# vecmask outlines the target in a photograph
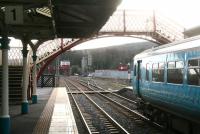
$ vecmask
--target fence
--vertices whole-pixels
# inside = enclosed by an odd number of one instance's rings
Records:
[[[41,87],[55,87],[55,75],[41,75],[41,77],[39,79],[37,84],[39,84],[36,86]]]

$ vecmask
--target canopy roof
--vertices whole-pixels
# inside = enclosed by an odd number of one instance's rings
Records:
[[[116,9],[117,5],[122,1],[120,0],[31,0],[0,0],[0,23],[4,22],[4,13],[8,5],[9,6],[21,6],[22,4],[23,10],[23,24],[11,24],[7,25],[8,33],[9,36],[13,36],[21,39],[23,35],[29,36],[33,39],[50,39],[55,37],[62,38],[78,38],[91,36],[92,34],[97,33]],[[3,25],[1,23],[0,28],[2,35],[2,29]]]

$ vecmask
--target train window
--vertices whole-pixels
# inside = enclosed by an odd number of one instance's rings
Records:
[[[134,65],[134,76],[136,76],[136,65]]]
[[[158,63],[160,64],[156,63],[155,65],[155,62],[152,66],[152,81],[161,82],[165,81],[164,80],[164,63]]]
[[[170,68],[175,68],[175,62],[168,62],[168,63],[167,67]]]
[[[176,68],[183,68],[184,66],[184,65],[183,61],[176,61]]]
[[[159,63],[159,68],[158,77],[158,81],[163,82],[164,82],[164,63]]]
[[[146,81],[149,81],[149,71],[150,67],[148,63],[146,65]]]
[[[158,74],[158,64],[157,63],[155,64],[156,63],[152,64],[152,81],[157,81],[158,80],[158,76],[157,78]]]
[[[168,62],[167,75],[167,82],[170,83],[182,84],[183,82],[183,69],[184,65],[183,61],[178,61],[174,62]]]
[[[195,66],[199,66],[199,59],[191,59],[193,60],[189,60],[188,63],[188,67]]]
[[[189,60],[188,63],[188,77],[187,81],[188,79],[188,84],[191,85],[198,85],[199,87],[200,83],[200,66],[199,62],[200,60],[198,59],[192,59],[194,60]]]

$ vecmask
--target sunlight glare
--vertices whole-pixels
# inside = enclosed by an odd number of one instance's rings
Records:
[[[74,47],[73,49],[72,47],[72,50],[76,50],[89,49],[93,49],[97,48],[106,47],[118,45],[120,45],[132,43],[135,42],[133,43],[140,42],[146,42],[145,40],[136,38],[128,37],[106,37],[104,38],[91,40],[80,44],[79,45]]]
[[[199,15],[200,9],[199,7],[200,1],[198,0],[159,0],[122,0],[122,2],[118,9],[136,9],[154,10],[157,12],[159,12],[177,22],[182,25],[186,28],[189,28],[194,27],[200,25],[200,18],[198,17]]]

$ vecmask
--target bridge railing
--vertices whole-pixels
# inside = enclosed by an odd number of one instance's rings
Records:
[[[164,35],[164,37],[169,39],[171,42],[184,39],[184,33],[183,35],[184,29],[184,27],[178,24],[172,20],[168,18],[163,16],[162,14],[156,13],[155,14],[155,20],[156,28],[156,32],[162,34],[163,37]]]
[[[184,39],[184,33],[183,35],[184,27],[178,24],[166,17],[152,10],[117,10],[109,19],[105,25],[102,28],[99,33],[100,34],[112,34],[131,35],[141,35],[152,36],[153,39],[159,38],[157,35],[158,33],[160,37],[170,40],[167,42],[172,42],[178,40]],[[154,34],[148,34],[150,33],[156,33]]]
[[[47,59],[58,52],[59,51],[63,49],[64,50],[66,50],[64,49],[80,39],[76,39],[66,38],[64,39],[56,39],[45,42],[39,46],[38,50],[37,51],[37,56],[38,56],[37,60],[37,64]]]
[[[138,35],[143,37],[146,36],[153,36],[157,34],[159,34],[160,37],[163,37],[169,40],[169,42],[170,42],[183,39],[183,34],[184,28],[165,17],[151,10],[117,10],[110,18],[100,31],[99,34],[109,34],[134,35]],[[37,63],[39,63],[50,57],[52,55],[56,53],[66,46],[71,44],[72,43],[69,43],[74,41],[74,39],[63,39],[63,42],[61,42],[61,39],[55,39],[43,43],[43,44],[39,46],[37,53],[38,59],[37,58]],[[156,33],[156,34],[152,34],[152,33]],[[63,44],[63,46],[60,45]],[[152,37],[155,38],[157,37]]]
[[[60,43],[59,39],[54,39],[56,40],[51,40],[47,41],[40,45],[37,51],[38,60],[42,59],[52,53],[59,49],[60,49]]]
[[[44,60],[55,53],[68,45],[68,43],[72,42],[74,40],[70,38],[67,38],[63,39],[63,43],[62,40],[57,38],[57,39],[52,40],[44,42],[44,43],[40,45],[37,51],[37,57],[38,55],[37,63],[42,61]]]
[[[100,33],[103,32],[107,33],[112,32],[122,32],[126,33],[131,32],[131,33],[138,32],[153,32],[154,28],[153,27],[153,12],[149,11],[129,10],[117,10],[110,18],[107,22],[102,28],[100,31]]]

